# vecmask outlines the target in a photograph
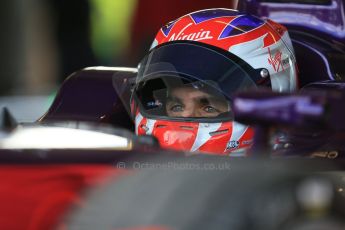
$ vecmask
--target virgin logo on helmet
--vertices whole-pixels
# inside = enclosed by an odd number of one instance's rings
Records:
[[[210,31],[204,31],[201,29],[200,31],[192,33],[187,34],[183,33],[183,32],[176,35],[176,33],[173,33],[169,39],[169,41],[182,40],[191,40],[198,41],[202,40],[213,39],[213,36],[210,36]]]
[[[284,66],[283,66],[281,58],[282,58],[282,52],[279,50],[276,52],[274,56],[271,53],[271,51],[269,47],[268,48],[268,54],[269,52],[268,62],[273,68],[275,72],[278,72],[280,69],[281,66],[282,70],[284,70]]]

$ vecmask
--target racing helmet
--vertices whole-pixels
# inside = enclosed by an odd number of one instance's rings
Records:
[[[291,91],[297,89],[297,78],[296,63],[290,38],[285,27],[270,20],[262,20],[253,16],[234,10],[218,8],[198,11],[183,16],[169,23],[160,29],[156,36],[148,54],[143,58],[138,67],[138,73],[132,95],[131,102],[131,112],[135,122],[135,132],[139,135],[152,135],[156,137],[162,147],[201,153],[236,156],[247,154],[244,150],[251,146],[253,141],[253,132],[252,128],[234,121],[234,115],[231,108],[234,93],[245,90],[252,90],[260,86],[269,87],[276,91]]]

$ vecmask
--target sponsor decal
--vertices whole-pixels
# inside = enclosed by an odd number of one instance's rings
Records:
[[[187,25],[178,33],[179,34],[173,33],[169,39],[169,41],[182,40],[192,40],[197,41],[211,39],[214,37],[210,35],[211,32],[207,30],[204,30],[202,29],[197,32],[190,33],[186,33],[184,32],[188,27],[192,25],[192,23],[191,23]]]
[[[253,141],[251,138],[250,140],[242,141],[242,144],[245,145],[249,145],[253,143]]]
[[[226,150],[227,148],[227,150],[232,149],[238,148],[239,144],[239,141],[229,141],[227,144]]]
[[[284,70],[284,66],[283,66],[281,58],[282,57],[282,53],[279,49],[273,56],[270,49],[268,46],[268,54],[269,52],[268,62],[273,68],[275,72],[276,72],[280,71],[280,67],[283,71]],[[286,60],[283,61],[286,62]]]
[[[147,102],[147,107],[151,108],[155,108],[160,107],[163,105],[162,102],[158,101],[160,100],[157,100],[153,101]]]
[[[339,154],[338,151],[334,150],[335,151],[323,151],[313,152],[310,156],[310,157],[315,158],[326,158],[333,159],[337,158]]]

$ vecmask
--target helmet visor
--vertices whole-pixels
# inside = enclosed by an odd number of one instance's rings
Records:
[[[260,75],[260,70],[254,69],[244,61],[232,54],[221,49],[215,48],[205,44],[189,41],[179,41],[165,44],[152,49],[139,65],[138,74],[134,91],[134,96],[141,110],[147,117],[163,119],[175,119],[192,120],[199,119],[200,121],[207,120],[207,122],[226,120],[233,119],[231,107],[232,96],[236,92],[245,90],[256,87],[263,79]]]

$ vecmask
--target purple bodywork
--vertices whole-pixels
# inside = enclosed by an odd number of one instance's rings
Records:
[[[299,69],[299,74],[300,86],[302,87],[311,82],[327,80],[344,80],[345,78],[345,41],[345,9],[344,2],[340,0],[318,1],[319,3],[310,4],[293,1],[273,1],[251,0],[239,1],[239,9],[258,16],[262,18],[269,18],[286,26],[288,30],[293,43],[294,48]]]
[[[240,9],[252,14],[265,18],[269,18],[290,27],[299,27],[304,30],[308,29],[312,31],[318,31],[320,35],[323,34],[344,43],[345,41],[345,8],[343,0],[332,0],[327,4],[309,4],[295,3],[292,1],[285,3],[271,1],[249,0],[245,0],[240,2]]]
[[[47,112],[39,120],[40,123],[58,122],[64,121],[68,122],[72,120],[110,124],[115,127],[133,130],[133,123],[130,118],[127,106],[130,96],[130,85],[129,80],[136,77],[136,68],[103,68],[99,67],[95,68],[90,67],[83,70],[77,71],[68,77],[60,89],[53,103]]]
[[[299,93],[279,93],[265,90],[254,92],[241,92],[236,95],[234,99],[233,109],[237,120],[243,123],[250,124],[255,130],[254,144],[251,150],[254,154],[268,154],[280,156],[295,156],[323,154],[327,157],[327,154],[331,153],[330,158],[343,158],[345,155],[345,145],[344,141],[345,131],[345,110],[343,106],[345,99],[345,82],[325,81],[308,84]],[[274,137],[273,130],[279,134]],[[269,153],[267,149],[273,149]]]

